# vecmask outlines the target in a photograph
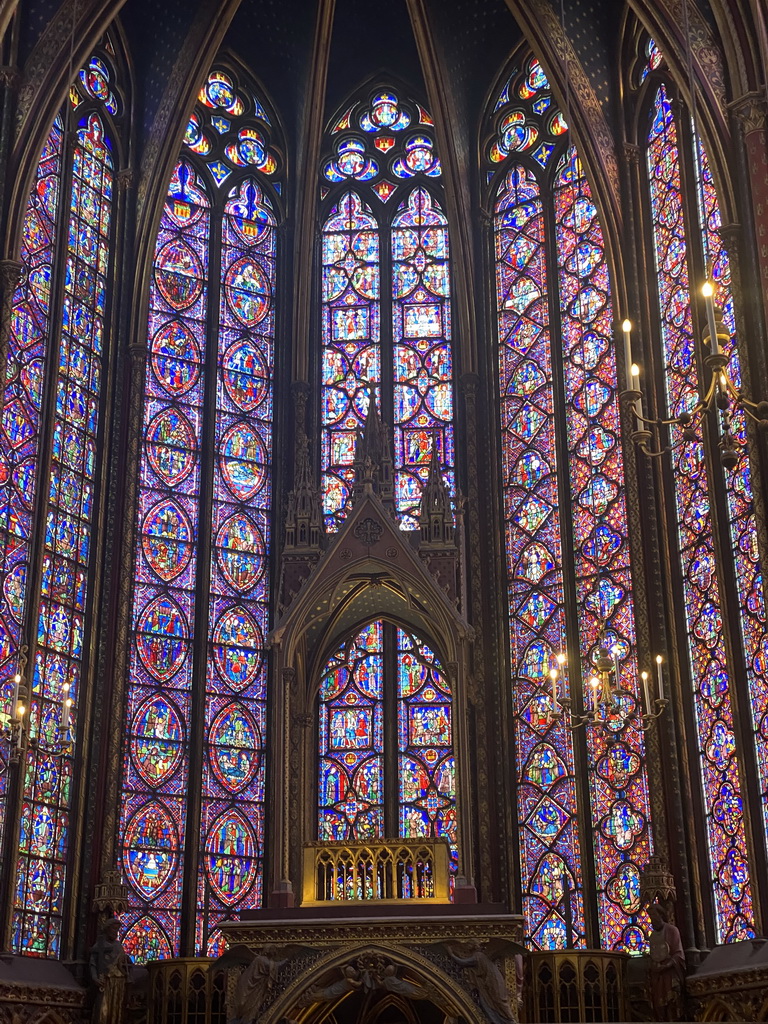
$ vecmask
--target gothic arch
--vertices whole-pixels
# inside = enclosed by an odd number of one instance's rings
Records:
[[[111,59],[115,66],[117,88],[123,105],[121,117],[127,128],[115,137],[115,167],[117,172],[128,164],[131,147],[133,111],[133,67],[126,39],[118,20],[116,6],[99,0],[80,14],[76,3],[65,2],[52,20],[24,66],[23,85],[18,96],[15,145],[9,157],[8,180],[12,183],[8,207],[8,219],[4,245],[7,258],[15,258],[19,251],[27,198],[44,143],[54,119],[62,108],[70,86],[70,70],[74,78],[107,32],[116,52]],[[76,45],[70,57],[72,16],[78,17],[78,29],[75,33]]]
[[[274,689],[270,777],[287,779],[289,784],[273,809],[272,826],[278,839],[272,882],[277,889],[301,878],[301,845],[313,836],[311,821],[315,807],[306,794],[314,792],[315,748],[311,741],[316,690],[322,668],[330,654],[357,626],[382,617],[406,626],[432,647],[446,668],[455,700],[454,753],[459,781],[457,816],[459,823],[459,876],[472,878],[472,825],[470,816],[467,725],[466,721],[470,649],[474,633],[433,574],[417,556],[383,504],[375,494],[366,494],[357,502],[327,550],[271,633]]]
[[[311,1011],[307,1012],[297,1005],[302,995],[314,985],[318,985],[331,971],[343,969],[361,958],[383,958],[398,968],[408,969],[415,976],[417,983],[431,985],[441,999],[456,1012],[452,1014],[469,1024],[487,1024],[486,1018],[475,1003],[469,997],[465,989],[445,972],[440,966],[414,950],[401,946],[382,946],[371,944],[363,947],[348,948],[332,952],[320,960],[312,969],[290,984],[267,1011],[262,1015],[261,1024],[280,1024],[285,1017],[295,1020],[301,1024],[314,1024],[324,1019],[329,1009],[326,1004],[320,1017]]]

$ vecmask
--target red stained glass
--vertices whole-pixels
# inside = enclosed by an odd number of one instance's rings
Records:
[[[753,933],[753,913],[745,832],[740,810],[742,804],[739,759],[736,749],[728,667],[711,524],[708,471],[703,446],[695,440],[678,444],[673,453],[675,492],[678,521],[678,552],[683,579],[688,640],[688,653],[700,754],[700,763],[718,941],[741,939]],[[690,288],[677,129],[665,87],[657,91],[647,151],[651,207],[658,278],[667,405],[672,416],[693,407],[698,397],[690,300]],[[705,163],[704,209],[712,226],[705,228],[707,244],[715,257],[719,296],[732,322],[727,257],[715,235],[716,199]],[[747,469],[747,487],[740,496],[733,486],[728,490],[732,532],[749,537],[751,499],[745,451],[741,453],[742,482]],[[758,582],[756,559],[742,552],[739,565],[747,580]],[[765,684],[753,670],[751,676],[757,703],[764,699]],[[755,627],[762,634],[760,617],[746,625],[750,644],[755,642]],[[739,375],[735,349],[731,357],[731,371]],[[673,428],[673,442],[680,442],[679,428]]]

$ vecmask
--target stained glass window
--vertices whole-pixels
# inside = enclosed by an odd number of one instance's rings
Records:
[[[380,370],[379,245],[377,221],[355,192],[346,192],[332,209],[323,230],[323,344],[322,395],[323,441],[321,458],[323,503],[326,529],[338,529],[351,490],[356,437],[364,422],[371,388],[379,401]]]
[[[678,526],[678,555],[685,601],[689,666],[700,755],[698,762],[705,809],[717,942],[741,939],[753,934],[754,924],[748,850],[742,811],[741,779],[745,770],[736,743],[731,689],[734,682],[727,652],[724,608],[710,503],[711,471],[702,442],[683,439],[679,426],[672,429],[675,500]],[[667,407],[671,416],[693,407],[699,394],[694,347],[694,327],[691,305],[692,260],[711,259],[718,296],[731,337],[729,371],[740,381],[738,358],[733,340],[734,322],[727,253],[717,233],[721,219],[706,155],[700,147],[693,162],[699,170],[699,212],[705,252],[697,254],[688,251],[686,239],[686,208],[681,180],[679,130],[665,85],[656,87],[647,146],[648,178],[656,263]],[[750,478],[743,419],[736,418],[735,429],[739,444],[739,462],[727,488],[730,524],[742,618],[742,641],[752,697],[758,749],[765,747],[760,730],[766,714],[766,667],[762,656],[765,626],[762,581],[758,565]],[[765,758],[757,756],[761,788],[764,795],[766,779]]]
[[[13,712],[14,678],[19,667],[19,648],[24,641],[22,631],[28,599],[27,578],[35,532],[33,517],[41,439],[41,410],[44,374],[49,347],[51,285],[54,269],[62,155],[62,121],[57,117],[45,143],[25,212],[20,259],[26,271],[14,294],[8,344],[8,359],[0,436],[0,457],[2,461],[0,526],[3,584],[0,588],[0,652],[2,663],[2,710],[6,720]],[[0,745],[0,837],[5,823],[5,787],[7,783],[7,744]]]
[[[133,634],[120,826],[122,869],[131,892],[124,945],[137,961],[180,954],[185,880],[193,844],[198,853],[193,952],[214,952],[222,947],[216,924],[240,908],[260,906],[262,891],[266,674],[265,639],[269,626],[268,611],[275,311],[276,189],[267,182],[279,167],[265,108],[226,71],[214,70],[204,86],[186,132],[184,153],[174,170],[156,242],[151,285],[133,612]],[[195,721],[202,721],[201,769],[190,771]],[[190,794],[195,794],[201,808],[195,819],[190,816]]]
[[[454,864],[457,850],[456,785],[452,730],[452,699],[450,685],[435,653],[409,632],[375,620],[342,645],[328,661],[322,677],[319,702],[318,839],[328,841],[354,841],[386,837],[444,837],[450,843]],[[393,679],[385,649],[396,651]],[[384,778],[397,778],[397,789],[387,793]],[[384,726],[396,721],[397,732]]]
[[[329,661],[323,675],[320,692],[320,738],[318,838],[329,841],[360,840],[383,837],[384,833],[383,782],[383,630],[381,622],[374,622],[341,647]]]
[[[30,743],[23,765],[23,783],[12,929],[13,948],[19,952],[55,958],[61,951],[61,924],[68,874],[73,767],[78,751],[78,724],[87,636],[88,586],[97,476],[97,448],[102,400],[101,377],[106,345],[114,171],[112,116],[121,113],[107,60],[95,55],[70,88],[70,111],[56,118],[43,150],[25,215],[21,251],[22,277],[13,299],[0,454],[2,461],[2,605],[0,612],[2,642],[4,714],[9,714],[21,643],[25,640],[32,656],[25,674],[30,690],[28,726]],[[46,482],[45,523],[34,521],[33,508],[41,477]],[[65,164],[71,173],[68,210],[62,202],[61,180]],[[64,121],[74,129],[71,146],[65,145]],[[50,401],[52,416],[40,416]]]
[[[572,737],[561,721],[548,719],[551,691],[549,672],[566,645],[560,516],[558,498],[552,348],[547,297],[548,271],[543,207],[535,174],[519,166],[508,171],[499,187],[495,215],[496,283],[500,346],[502,446],[508,590],[510,609],[510,640],[514,676],[515,728],[519,770],[517,810],[524,838],[521,850],[523,908],[532,942],[539,948],[572,945],[584,935],[580,837],[577,812]],[[572,890],[569,922],[564,902],[566,889]]]
[[[506,81],[493,106],[485,152],[493,197],[505,530],[523,904],[531,947],[545,950],[586,944],[583,848],[594,850],[591,881],[596,891],[600,941],[603,947],[637,952],[645,946],[644,919],[640,912],[639,873],[651,853],[650,816],[642,734],[616,716],[611,743],[600,730],[588,730],[586,754],[590,763],[588,804],[580,800],[576,784],[577,764],[571,733],[551,714],[554,698],[571,698],[577,708],[584,699],[584,678],[604,636],[619,662],[626,711],[638,708],[637,666],[614,347],[611,342],[613,315],[603,238],[589,186],[541,66],[531,58]],[[574,587],[565,587],[564,551],[573,563]],[[557,320],[549,320],[554,297]]]
[[[447,839],[451,847],[454,872],[457,864],[456,771],[453,751],[452,696],[449,682],[434,652],[407,631],[397,629],[397,657],[399,820],[399,836],[410,838],[421,836]]]
[[[392,425],[396,510],[401,529],[416,530],[421,490],[427,478],[431,450],[435,447],[449,491],[454,489],[453,385],[448,226],[441,204],[441,169],[434,145],[431,119],[424,109],[385,89],[351,106],[334,124],[329,135],[329,152],[322,166],[322,179],[333,184],[325,200],[322,269],[322,488],[326,530],[337,530],[347,511],[357,433],[365,419],[371,394],[376,396],[384,421]],[[389,266],[387,284],[382,280],[382,266]]]

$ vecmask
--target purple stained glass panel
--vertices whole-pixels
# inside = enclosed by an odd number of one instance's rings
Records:
[[[553,188],[567,423],[570,486],[574,511],[572,529],[579,625],[579,653],[582,664],[590,664],[596,656],[601,630],[617,660],[627,709],[637,709],[642,698],[639,691],[625,493],[616,368],[616,351],[612,341],[613,312],[602,231],[586,177],[573,148],[560,160]],[[629,726],[620,729],[617,718],[615,736],[625,768],[621,786],[608,771],[589,774],[598,912],[603,947],[627,950],[635,946],[638,926],[645,927],[645,915],[640,916],[639,873],[651,854],[650,808],[642,733]],[[603,729],[588,731],[589,760],[596,764],[610,762],[613,746]]]
[[[181,160],[174,170],[157,237],[150,293],[148,335],[149,355],[145,387],[144,428],[141,457],[135,582],[133,595],[131,671],[127,713],[120,826],[121,870],[130,888],[129,908],[124,917],[126,946],[139,962],[161,950],[162,955],[178,955],[186,823],[192,675],[191,647],[195,605],[203,401],[202,367],[205,359],[210,218],[210,204],[204,185],[191,165]],[[247,473],[250,461],[241,459],[242,473]],[[231,655],[231,647],[223,643],[224,659]]]
[[[383,667],[383,627],[381,622],[373,622],[340,647],[326,665],[320,687],[319,705],[318,837],[322,841],[353,841],[384,837]]]
[[[274,355],[274,306],[276,226],[271,206],[257,182],[248,178],[232,191],[225,207],[222,235],[222,281],[219,315],[216,432],[210,597],[210,614],[205,722],[206,752],[203,768],[203,795],[200,842],[204,853],[198,889],[198,947],[201,952],[205,936],[212,936],[219,921],[238,909],[260,906],[264,833],[264,740],[266,729],[267,668],[265,642],[269,626],[269,580],[267,555],[270,539],[272,423],[273,419],[272,370]]]
[[[567,649],[563,584],[551,342],[547,295],[548,281],[544,215],[539,187],[532,173],[517,166],[508,172],[498,190],[494,222],[497,309],[499,338],[499,374],[507,577],[514,690],[518,819],[521,823],[520,857],[527,938],[534,948],[547,949],[584,944],[584,926],[581,858],[572,737],[561,721],[549,719],[553,696],[550,670],[557,670],[556,656]],[[567,674],[557,681],[559,699],[570,695]]]
[[[62,152],[62,123],[56,118],[43,148],[24,215],[20,260],[25,270],[12,298],[2,422],[0,426],[0,610],[0,711],[6,720],[11,714],[22,629],[27,605],[27,575],[33,538],[33,514],[37,489],[44,374],[49,352],[51,285],[59,211]],[[0,746],[0,841],[4,827],[7,747],[4,742]],[[43,921],[38,934],[26,946],[44,954],[48,945]],[[61,775],[54,780],[57,793],[61,787]]]
[[[357,432],[364,423],[371,391],[378,397],[381,379],[380,332],[379,236],[377,222],[356,193],[347,191],[334,207],[324,225],[322,239],[322,436],[321,459],[323,505],[326,529],[336,531],[345,516],[354,475],[353,464]]]
[[[64,290],[64,303],[56,391],[35,660],[32,676],[29,729],[38,747],[27,756],[13,928],[15,949],[57,957],[68,846],[70,791],[51,785],[50,763],[65,743],[67,752],[58,757],[58,779],[71,776],[77,732],[79,685],[82,665],[100,397],[100,384],[105,325],[113,178],[112,150],[99,114],[93,112],[80,126],[73,151],[72,186]],[[49,937],[45,950],[41,950],[41,931]],[[51,882],[45,893],[43,876]]]
[[[458,828],[456,814],[456,768],[453,750],[453,709],[450,685],[433,651],[411,634],[397,629],[397,652],[399,815],[399,835],[404,838],[424,837],[445,837],[449,842],[454,873],[457,859]]]
[[[737,442],[738,461],[733,471],[726,474],[730,532],[741,618],[741,636],[748,681],[764,827],[768,838],[768,677],[768,640],[764,584],[759,557],[751,472],[744,414],[737,411],[733,417],[733,434]],[[700,209],[706,258],[716,287],[716,302],[723,314],[723,320],[731,339],[725,350],[729,357],[728,374],[737,387],[741,387],[742,377],[737,342],[729,256],[720,234],[721,218],[717,195],[706,152],[701,146],[698,155]]]

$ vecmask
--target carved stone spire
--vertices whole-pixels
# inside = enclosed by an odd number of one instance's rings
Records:
[[[449,492],[442,475],[437,445],[433,439],[427,483],[422,492],[419,518],[420,538],[420,547],[445,548],[455,546],[454,531],[454,523]]]
[[[289,494],[285,530],[285,551],[314,551],[319,553],[321,545],[321,521],[320,496],[314,482],[309,456],[309,443],[306,433],[302,430],[296,439],[296,458],[293,490]]]
[[[369,405],[363,429],[357,432],[354,463],[354,479],[352,495],[352,505],[356,503],[360,496],[373,491],[390,510],[394,510],[394,489],[392,460],[386,427],[381,420],[373,388],[369,391]]]

